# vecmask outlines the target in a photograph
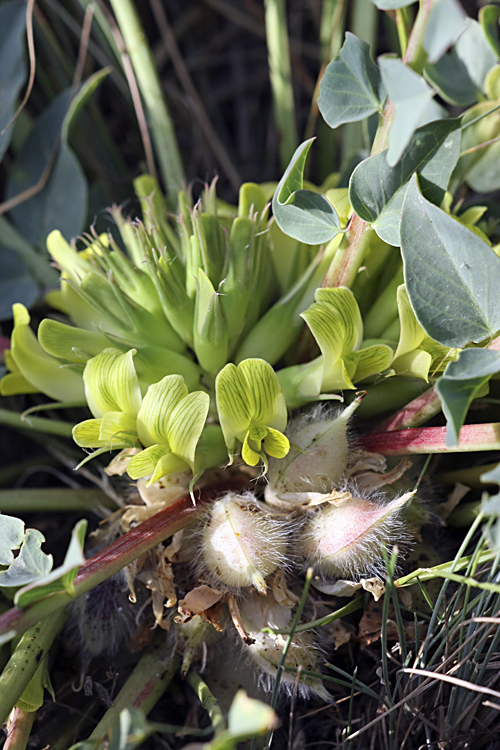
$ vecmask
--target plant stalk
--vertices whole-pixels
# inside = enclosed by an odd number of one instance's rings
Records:
[[[158,513],[124,535],[88,560],[81,568],[74,582],[74,595],[63,592],[51,595],[22,610],[14,607],[0,616],[0,644],[9,640],[19,633],[23,633],[41,620],[57,612],[80,596],[104,581],[184,527],[195,521],[200,507],[216,497],[223,491],[231,489],[238,491],[247,487],[247,480],[242,477],[234,476],[201,490],[195,507],[192,502],[190,496],[185,497]]]
[[[7,737],[3,746],[3,750],[25,750],[28,744],[33,724],[36,717],[36,712],[27,711],[16,707],[12,712],[9,721]]]
[[[28,417],[24,418],[21,414],[5,409],[0,409],[0,423],[11,427],[28,431],[33,431],[42,432],[45,434],[57,435],[63,437],[72,437],[73,424],[63,421],[34,417]]]
[[[447,446],[445,442],[446,434],[446,427],[431,427],[372,433],[362,437],[361,442],[364,449],[371,452],[377,452],[386,455],[402,455],[436,453],[446,453],[500,450],[500,423],[490,423],[488,424],[475,424],[463,426],[460,431],[458,444],[453,446]]]

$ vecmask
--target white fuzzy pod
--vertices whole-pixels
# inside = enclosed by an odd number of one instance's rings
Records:
[[[204,566],[214,581],[235,590],[253,586],[262,594],[267,591],[266,578],[285,562],[288,534],[282,520],[276,520],[267,514],[251,494],[237,495],[231,492],[212,505],[202,533],[202,557]]]
[[[310,517],[303,528],[299,544],[301,552],[308,564],[312,564],[317,572],[326,577],[351,578],[367,577],[384,574],[385,566],[383,554],[385,550],[390,553],[391,548],[407,541],[408,535],[401,516],[402,510],[414,493],[409,493],[388,503],[376,502],[367,498],[353,496],[348,500],[339,505],[325,503]]]

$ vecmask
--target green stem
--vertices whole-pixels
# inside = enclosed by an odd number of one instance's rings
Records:
[[[280,160],[282,169],[286,168],[297,146],[298,139],[297,135],[291,69],[289,46],[287,27],[286,6],[284,0],[265,0],[265,21],[268,56],[269,73],[273,99],[273,106],[279,137]]]
[[[30,417],[23,419],[19,413],[4,409],[0,409],[0,423],[12,427],[28,431],[35,431],[47,434],[57,435],[63,437],[71,437],[72,433],[73,425],[67,422],[35,417]]]
[[[420,7],[411,33],[403,60],[412,69],[419,74],[422,73],[427,61],[427,54],[423,47],[423,41],[425,32],[434,1],[435,0],[420,0]]]
[[[225,722],[223,714],[218,701],[210,690],[208,686],[198,673],[190,671],[186,677],[186,681],[193,689],[203,707],[208,713],[213,729],[215,733],[225,728]]]
[[[11,714],[7,737],[3,746],[3,750],[25,750],[28,744],[33,724],[36,717],[36,712],[28,711],[19,708],[15,708]]]
[[[21,638],[0,677],[0,725],[4,722],[24,691],[36,671],[43,656],[50,648],[55,638],[63,627],[68,616],[68,611],[60,609],[47,617],[43,623],[38,622],[30,627]]]
[[[172,122],[152,55],[133,0],[111,0],[111,4],[127,49],[144,103],[151,128],[151,132],[163,178],[168,190],[174,192],[181,188],[184,181],[184,171]]]
[[[407,11],[407,8],[400,8],[395,10],[396,18],[396,24],[397,30],[401,53],[402,58],[406,51],[408,43]]]
[[[196,520],[200,506],[212,500],[223,491],[231,489],[241,490],[247,487],[247,480],[242,477],[232,476],[224,481],[202,490],[197,501],[197,507],[193,506],[190,496],[183,498],[150,518],[89,559],[81,568],[74,582],[74,594],[60,593],[45,598],[22,610],[15,607],[0,616],[0,644],[13,638],[16,634],[23,633],[34,624],[60,610],[80,596],[104,581],[184,527]]]
[[[149,714],[168,687],[179,668],[179,658],[172,655],[172,646],[164,631],[158,631],[152,643],[143,654],[113,702],[112,706],[108,709],[90,736],[89,741],[97,740],[105,737],[108,731],[117,720],[121,711],[132,708],[139,709],[145,716]]]
[[[100,490],[92,488],[79,489],[58,487],[58,488],[10,489],[0,490],[0,513],[56,512],[91,511],[102,507],[112,510],[116,509],[116,503],[108,496]]]

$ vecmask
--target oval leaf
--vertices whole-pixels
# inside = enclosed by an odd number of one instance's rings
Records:
[[[429,336],[445,346],[462,348],[468,343],[481,341],[495,334],[500,328],[500,259],[484,241],[449,215],[423,198],[419,191],[416,176],[411,181],[404,201],[401,222],[401,248],[404,261],[405,282],[408,295],[417,319]]]

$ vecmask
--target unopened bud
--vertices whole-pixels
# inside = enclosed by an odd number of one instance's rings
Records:
[[[274,519],[266,513],[250,493],[239,495],[230,493],[214,503],[211,508],[202,533],[202,554],[205,567],[216,584],[222,584],[232,589],[253,586],[261,593],[267,593],[266,578],[284,563],[287,544],[287,531],[282,522]]]

